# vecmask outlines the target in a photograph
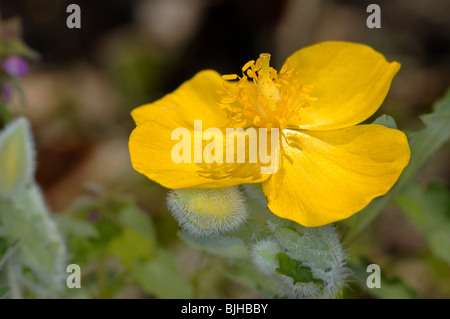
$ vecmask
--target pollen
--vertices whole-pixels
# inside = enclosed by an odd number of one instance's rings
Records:
[[[235,74],[230,74],[222,76],[223,80],[232,81],[224,84],[225,90],[219,103],[219,108],[225,109],[229,111],[229,121],[235,127],[241,127],[254,126],[268,128],[276,128],[285,129],[290,119],[295,117],[299,120],[299,113],[300,109],[308,106],[318,98],[311,96],[314,90],[313,86],[301,84],[300,76],[294,67],[290,67],[289,63],[285,63],[279,72],[270,66],[270,61],[271,55],[267,53],[262,53],[256,61],[252,60],[246,63],[242,68],[242,77]]]

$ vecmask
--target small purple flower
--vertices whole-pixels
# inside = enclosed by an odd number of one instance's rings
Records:
[[[15,77],[21,77],[25,76],[28,72],[28,65],[26,61],[22,58],[18,56],[11,56],[4,60],[3,65],[3,70],[9,75]]]

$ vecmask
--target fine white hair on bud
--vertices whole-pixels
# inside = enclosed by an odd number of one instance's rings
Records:
[[[280,246],[276,240],[270,237],[268,237],[255,243],[250,247],[251,251],[251,257],[254,264],[261,272],[267,275],[273,275],[276,268],[278,268],[277,254],[285,250]]]
[[[34,145],[30,125],[27,119],[22,117],[16,119],[7,125],[5,129],[0,132],[0,198],[11,198],[24,191],[26,185],[33,180],[35,168],[35,156]]]
[[[169,192],[167,200],[168,207],[175,219],[179,222],[180,226],[192,235],[201,236],[207,236],[216,235],[235,230],[244,223],[248,216],[245,198],[237,186],[225,188],[195,188],[173,190]]]
[[[335,298],[339,296],[343,287],[344,287],[351,272],[346,266],[346,256],[343,250],[334,226],[330,224],[324,226],[311,228],[302,226],[294,222],[285,219],[277,218],[273,218],[268,221],[268,226],[278,243],[284,248],[286,253],[278,254],[277,257],[280,267],[276,272],[283,277],[285,283],[290,287],[294,297],[301,298]]]

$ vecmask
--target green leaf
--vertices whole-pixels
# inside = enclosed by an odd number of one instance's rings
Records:
[[[156,231],[151,219],[141,210],[132,203],[121,210],[118,216],[118,221],[121,225],[126,226],[132,229],[136,232],[145,237],[149,240],[154,241],[156,240]]]
[[[58,291],[64,287],[65,269],[67,266],[65,243],[45,204],[43,197],[37,185],[33,184],[24,188],[24,191],[19,193],[11,199],[0,200],[0,218],[5,232],[4,236],[10,241],[19,240],[16,253],[13,255],[14,263],[22,268],[29,269],[35,280],[34,284],[38,284],[46,287],[45,292],[51,294]]]
[[[299,262],[291,258],[285,253],[278,253],[276,257],[279,264],[279,268],[274,271],[279,275],[284,275],[289,277],[293,279],[294,286],[297,283],[304,285],[308,284],[312,282],[317,286],[322,287],[324,286],[324,282],[322,280],[315,278],[312,272],[311,268],[303,265]]]
[[[17,55],[21,56],[35,59],[39,56],[38,53],[27,47],[27,46],[22,40],[20,36],[22,33],[22,24],[21,20],[18,16],[16,17],[7,19],[2,21],[2,33],[9,36],[2,37],[2,41],[0,41],[0,54],[2,57],[6,56]]]
[[[421,165],[435,152],[445,143],[450,140],[450,90],[448,90],[443,98],[437,101],[433,106],[433,111],[432,113],[421,116],[422,121],[425,123],[426,127],[421,131],[413,135],[410,145],[412,155],[410,163],[406,170],[406,178],[410,174],[414,174]]]
[[[17,250],[19,241],[17,240],[11,244],[9,246],[5,239],[1,239],[1,243],[0,260],[0,270],[5,263],[14,253]]]
[[[193,290],[190,284],[182,275],[176,265],[172,255],[168,252],[158,248],[152,258],[148,260],[133,263],[133,264],[130,270],[133,278],[145,292],[158,298],[167,299],[178,299],[193,298]]]
[[[397,129],[397,126],[395,121],[393,117],[389,116],[390,115],[383,114],[372,122],[372,124],[376,124],[385,126],[389,128],[396,129]]]
[[[205,251],[206,252],[220,257],[234,259],[243,259],[247,257],[249,253],[246,245],[243,240],[237,237],[216,236],[214,237],[201,237],[193,236],[184,231],[179,231],[178,234],[181,238],[189,244],[192,248]]]
[[[2,298],[6,297],[7,293],[11,290],[10,289],[9,287],[0,287],[0,298]]]
[[[126,201],[120,209],[119,209],[115,223],[122,229],[119,235],[112,239],[107,249],[109,253],[116,257],[128,268],[131,266],[134,261],[139,260],[149,259],[152,255],[156,246],[156,230],[150,218],[132,202]]]
[[[10,121],[11,121],[13,117],[11,111],[7,106],[0,102],[0,129],[2,129],[4,125]]]
[[[346,257],[344,253],[337,233],[335,228],[332,224],[319,227],[304,227],[292,221],[284,219],[272,217],[267,223],[274,236],[280,245],[285,248],[291,257],[309,266],[313,266],[316,275],[319,269],[327,276],[335,271],[340,272],[342,266],[345,262]]]
[[[251,263],[241,260],[234,264],[229,267],[224,267],[223,271],[226,276],[231,279],[245,286],[260,292],[266,296],[270,297],[281,298],[287,297],[276,280],[273,276],[268,276],[255,269],[255,268]]]
[[[26,183],[30,182],[33,178],[35,168],[34,149],[32,137],[28,121],[24,118],[19,118],[10,123],[0,134],[0,197],[8,197],[18,193],[25,187]]]
[[[395,198],[394,202],[408,217],[416,227],[423,235],[429,246],[432,253],[437,257],[450,264],[450,191],[443,183],[434,182],[424,186],[419,186],[418,184],[412,183],[405,187],[399,195]]]
[[[284,257],[282,269],[285,273],[289,273],[287,269],[291,269],[290,274],[294,273],[296,268],[301,266],[308,267],[310,272],[314,274],[314,278],[322,281],[322,286],[317,285],[314,287],[322,289],[312,289],[312,285],[303,286],[299,285],[293,285],[289,282],[286,284],[293,290],[295,294],[302,298],[334,298],[339,296],[345,283],[346,279],[349,275],[349,271],[346,265],[346,256],[340,243],[339,237],[333,224],[316,227],[305,227],[286,219],[279,218],[274,216],[266,222],[274,237],[277,241],[284,249],[289,258],[297,262],[295,263],[289,260]],[[301,273],[309,270],[303,268],[296,270],[302,275],[307,275]]]
[[[96,228],[93,223],[88,221],[77,218],[71,215],[58,214],[54,216],[55,221],[58,225],[58,227],[61,231],[63,233],[67,235],[69,234],[75,236],[79,238],[95,238],[99,236],[99,234]]]
[[[397,277],[389,280],[382,275],[381,278],[381,288],[372,288],[371,293],[379,298],[388,299],[411,299],[418,298],[416,294],[410,287],[406,285],[404,281]]]
[[[372,263],[364,257],[359,256],[357,259],[352,262],[351,267],[353,275],[353,278],[359,285],[362,288],[368,293],[378,298],[385,299],[410,299],[417,298],[416,294],[401,278],[397,277],[387,278],[384,273],[384,271],[380,271],[380,288],[368,288],[366,281],[371,274],[371,272],[367,272],[367,266]]]
[[[127,227],[122,230],[121,234],[113,239],[110,243],[108,247],[108,252],[112,255],[116,257],[122,262],[125,267],[129,267],[136,261],[150,258],[154,250],[156,243],[150,240],[146,237],[130,228]]]
[[[414,178],[420,168],[430,157],[434,153],[448,141],[450,140],[450,88],[441,99],[434,103],[432,113],[420,116],[426,127],[420,131],[411,133],[410,145],[411,155],[410,161],[408,165],[402,173],[398,181],[386,195],[375,199],[365,208],[343,222],[350,228],[345,238],[350,241],[381,212],[395,195],[410,181]]]
[[[1,261],[1,257],[5,254],[8,249],[8,243],[7,239],[0,237],[0,259]]]

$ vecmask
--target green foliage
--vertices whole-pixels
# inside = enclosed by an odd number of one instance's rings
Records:
[[[237,262],[229,267],[225,267],[223,270],[225,275],[235,281],[253,290],[258,292],[266,297],[275,298],[286,298],[286,292],[278,280],[278,279],[272,276],[269,276],[257,270],[253,264],[248,260]]]
[[[7,294],[9,293],[10,289],[9,287],[0,287],[0,299],[6,297]]]
[[[35,164],[33,142],[28,122],[25,118],[19,118],[10,123],[0,134],[0,170],[2,174],[0,178],[0,236],[11,242],[18,242],[13,246],[17,251],[13,254],[5,253],[4,257],[8,255],[8,267],[7,272],[14,287],[10,291],[16,297],[20,297],[24,292],[36,297],[54,297],[60,293],[64,284],[64,271],[66,263],[65,246],[58,230],[47,208],[39,188],[34,182],[34,174]]]
[[[2,259],[2,258],[5,254],[8,249],[8,243],[6,239],[0,237],[0,262]],[[1,267],[1,262],[0,264]]]
[[[284,275],[289,277],[293,279],[293,283],[294,285],[298,283],[304,285],[311,283],[319,287],[325,286],[323,280],[315,278],[311,268],[303,265],[298,261],[291,258],[285,253],[279,253],[276,255],[279,266],[275,271],[279,275]]]
[[[66,262],[65,251],[65,247],[56,225],[50,217],[38,188],[35,186],[28,187],[21,193],[12,199],[4,200],[0,201],[1,223],[2,225],[1,232],[3,236],[12,240],[18,240],[18,246],[17,251],[9,260],[16,265],[16,272],[21,273],[24,269],[29,269],[29,275],[20,279],[21,284],[28,286],[33,294],[39,297],[49,297],[54,296],[62,290],[64,282]],[[45,292],[37,287],[46,287]]]
[[[158,88],[159,83],[158,79],[162,76],[161,71],[161,66],[155,55],[153,50],[145,44],[137,42],[134,38],[127,37],[122,40],[123,44],[115,51],[114,56],[110,61],[106,61],[109,75],[116,87],[127,100],[127,105],[138,105],[146,103],[155,94],[154,90]]]
[[[371,272],[367,272],[367,266],[372,262],[361,256],[357,256],[354,261],[350,262],[351,267],[353,274],[353,279],[368,293],[376,298],[385,299],[408,299],[417,298],[416,294],[411,287],[409,287],[400,277],[385,275],[386,271],[380,271],[380,288],[368,288],[366,282],[366,281]]]
[[[172,256],[167,250],[159,249],[154,251],[152,258],[140,261],[133,264],[131,268],[131,276],[141,287],[146,292],[159,298],[170,298],[174,299],[183,298],[193,298],[193,292],[191,284],[181,275]]]
[[[443,183],[434,182],[425,186],[421,186],[412,183],[407,185],[399,194],[395,199],[394,202],[407,216],[414,225],[423,235],[432,253],[436,256],[450,265],[450,191]]]
[[[156,233],[154,224],[147,214],[137,207],[133,200],[113,194],[103,193],[96,196],[81,198],[74,206],[73,210],[58,218],[60,226],[66,233],[70,251],[74,252],[70,262],[80,265],[81,269],[97,269],[87,274],[84,280],[89,288],[82,291],[84,297],[115,298],[129,285],[138,285],[146,294],[159,298],[187,298],[192,297],[192,287],[179,271],[172,254],[158,246]],[[120,273],[120,276],[110,276],[111,273]]]
[[[113,256],[120,260],[123,265],[127,268],[131,267],[134,261],[143,259],[147,259],[151,257],[154,249],[154,242],[149,240],[144,236],[136,232],[129,228],[125,228],[120,232],[119,236],[114,237],[111,241],[108,246],[108,253]],[[134,249],[130,249],[131,246]]]
[[[2,269],[6,263],[13,254],[17,248],[18,241],[17,243],[17,241],[11,244],[9,244],[7,239],[0,237],[0,275],[2,271]],[[11,289],[7,286],[0,286],[0,299],[5,298],[6,298]]]
[[[227,262],[224,270],[226,275],[268,296],[304,298],[325,298],[336,297],[341,290],[348,275],[348,271],[345,265],[345,256],[340,245],[337,234],[331,225],[315,228],[307,228],[288,220],[278,218],[273,216],[268,222],[268,233],[258,226],[247,223],[250,236],[240,233],[235,237],[218,236],[205,238],[192,236],[185,232],[179,232],[180,237],[192,247],[218,257]]]
[[[2,268],[7,261],[12,255],[14,253],[18,246],[18,241],[16,241],[10,244],[8,242],[5,238],[0,237],[0,270],[1,272]]]
[[[393,117],[389,116],[390,115],[383,114],[373,121],[372,124],[376,124],[385,126],[389,128],[396,129],[397,129],[397,125]]]
[[[20,37],[11,35],[19,35],[21,32],[21,21],[17,18],[14,18],[2,21],[2,37],[0,43],[0,59],[8,56],[15,55],[33,59],[37,58],[37,53],[30,49],[23,41]]]
[[[6,124],[7,123],[13,119],[13,118],[12,114],[10,110],[7,106],[0,102],[0,129],[3,129]]]
[[[204,238],[206,237],[197,237],[190,234],[184,231],[179,231],[178,233],[181,238],[185,241],[192,247],[196,249],[201,250],[220,257],[234,259],[244,259],[248,256],[249,252],[245,243],[242,239],[238,237],[219,236]]]
[[[411,152],[411,159],[409,164],[402,175],[399,183],[404,184],[414,176],[427,159],[447,142],[450,140],[450,88],[444,96],[433,105],[433,113],[422,115],[421,118],[426,127],[421,131],[412,133],[410,144]]]
[[[403,187],[415,177],[423,164],[441,147],[450,140],[450,88],[441,99],[434,103],[432,113],[421,116],[422,120],[426,127],[418,132],[408,132],[411,154],[410,162],[402,173],[398,181],[386,195],[375,199],[363,210],[343,222],[349,227],[346,239],[350,241],[366,227],[386,206],[398,193]],[[393,122],[387,118],[379,118],[374,123],[385,125],[389,127]]]
[[[293,279],[293,282],[289,281],[287,283],[294,292],[294,296],[304,298],[330,298],[337,297],[341,292],[349,275],[349,271],[346,266],[346,256],[343,251],[336,231],[333,225],[327,225],[320,227],[311,228],[302,226],[294,222],[284,219],[273,217],[268,222],[268,226],[277,241],[285,251],[276,255],[279,266],[275,271],[279,274],[286,275]],[[301,285],[295,284],[301,281]],[[287,255],[289,259],[284,256]]]
[[[191,298],[193,293],[192,286],[180,271],[172,254],[161,246],[158,242],[155,226],[147,214],[136,206],[135,202],[128,198],[108,193],[103,193],[90,197],[80,198],[71,211],[59,217],[58,222],[67,237],[69,249],[72,253],[71,263],[76,263],[83,269],[96,269],[86,274],[84,279],[88,287],[77,293],[85,297],[108,298],[116,298],[127,286],[136,285],[145,293],[156,298]]]

